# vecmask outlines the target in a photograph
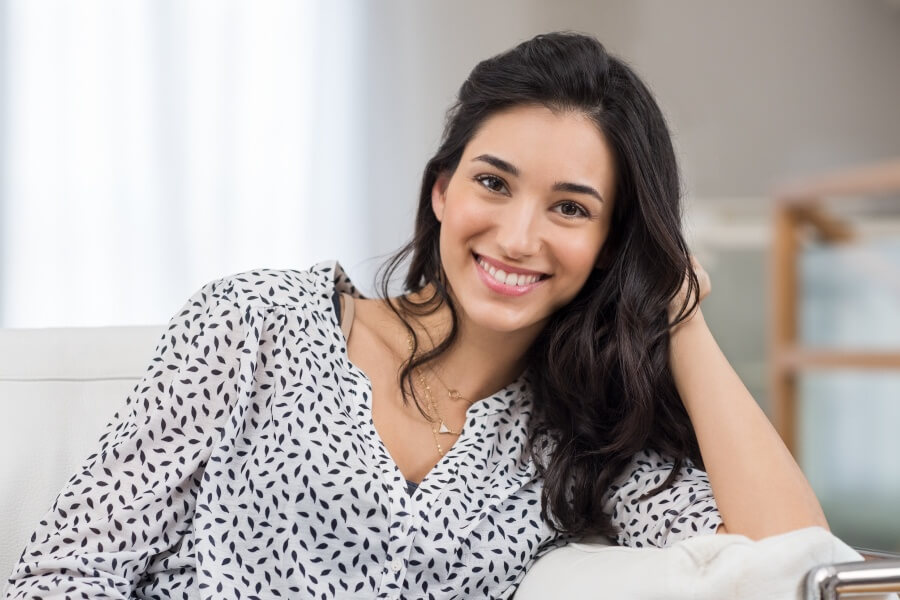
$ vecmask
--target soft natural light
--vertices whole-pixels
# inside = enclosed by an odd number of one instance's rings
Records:
[[[261,267],[304,268],[323,259],[367,256],[364,214],[353,210],[364,184],[346,175],[359,161],[359,24],[361,12],[346,2],[190,2],[185,4],[145,1],[9,2],[6,17],[5,177],[0,187],[0,211],[3,226],[0,325],[7,327],[164,323],[188,296],[206,281],[239,271]]]

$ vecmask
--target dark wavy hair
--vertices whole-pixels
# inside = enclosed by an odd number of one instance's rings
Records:
[[[647,87],[622,60],[609,54],[594,37],[568,31],[539,35],[477,65],[460,88],[456,102],[449,109],[440,146],[424,170],[413,239],[379,267],[380,293],[388,299],[390,278],[403,261],[410,257],[404,288],[416,293],[432,283],[435,293],[417,304],[404,295],[396,299],[402,310],[387,302],[414,337],[413,354],[399,370],[404,401],[411,397],[425,416],[413,385],[413,370],[447,352],[458,335],[458,312],[449,295],[439,252],[440,225],[431,208],[431,190],[440,173],[454,173],[465,147],[484,121],[499,111],[521,105],[542,105],[554,111],[577,112],[592,118],[613,151],[617,170],[615,199],[609,234],[601,251],[601,262],[569,305],[555,312],[526,354],[526,365],[534,394],[528,449],[543,480],[542,515],[560,534],[616,536],[610,517],[601,510],[604,493],[639,450],[650,447],[675,461],[671,474],[649,497],[669,487],[687,458],[702,468],[697,439],[668,367],[669,329],[668,306],[681,287],[686,272],[689,276],[688,296],[674,323],[682,322],[696,306],[699,287],[682,233],[679,175],[671,139],[663,115]],[[419,344],[406,316],[431,314],[447,303],[453,326],[444,340],[414,360]]]

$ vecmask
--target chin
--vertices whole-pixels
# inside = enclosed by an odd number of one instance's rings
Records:
[[[480,310],[465,314],[472,326],[473,330],[480,331],[488,331],[505,334],[513,334],[538,327],[542,327],[546,319],[539,319],[532,315],[517,314],[513,315],[504,315],[502,311],[490,306],[482,306]]]

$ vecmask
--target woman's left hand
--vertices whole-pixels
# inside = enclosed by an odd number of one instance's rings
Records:
[[[702,266],[697,260],[695,256],[691,255],[691,263],[695,274],[699,283],[699,293],[697,305],[690,315],[684,322],[690,320],[699,310],[700,302],[706,298],[711,290],[711,282],[708,274]],[[668,311],[670,323],[675,320],[688,294],[689,280],[688,274],[686,273],[679,292],[670,303]]]

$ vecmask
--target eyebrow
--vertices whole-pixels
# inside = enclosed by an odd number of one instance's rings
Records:
[[[551,189],[554,191],[561,191],[573,193],[587,194],[595,197],[603,204],[604,200],[597,190],[592,187],[586,185],[568,182],[555,182]],[[472,159],[473,162],[478,161],[485,162],[500,170],[517,177],[521,176],[518,168],[505,160],[489,154],[482,154]]]

